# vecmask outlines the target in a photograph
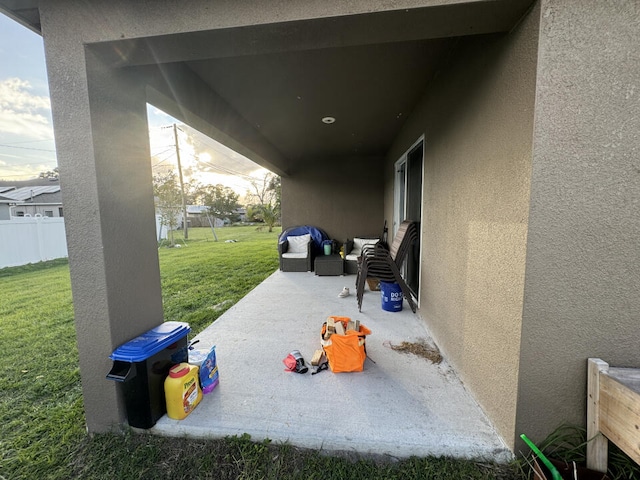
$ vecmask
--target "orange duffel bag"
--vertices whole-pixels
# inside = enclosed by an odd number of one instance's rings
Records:
[[[349,317],[328,317],[335,322],[341,322],[345,335],[334,333],[326,340],[327,323],[325,322],[322,327],[323,347],[331,371],[335,373],[346,372],[359,372],[363,370],[364,364],[366,357],[366,336],[372,333],[365,325],[359,325],[358,330],[347,330],[350,319]]]

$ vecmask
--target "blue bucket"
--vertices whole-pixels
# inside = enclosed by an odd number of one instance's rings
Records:
[[[382,309],[386,311],[395,312],[401,311],[403,306],[403,293],[399,284],[397,283],[380,282]]]

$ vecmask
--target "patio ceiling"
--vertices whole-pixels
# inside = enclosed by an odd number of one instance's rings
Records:
[[[451,45],[451,39],[430,40],[276,53],[206,60],[186,63],[192,70],[226,100],[286,158],[295,161],[308,157],[363,155],[383,155],[411,110],[421,96],[441,57]],[[326,124],[321,120],[325,117],[335,117],[335,124]]]
[[[356,156],[381,156],[385,154],[406,119],[451,50],[457,38],[470,35],[508,32],[525,14],[533,0],[481,0],[468,2],[432,2],[440,4],[425,7],[307,20],[127,39],[94,44],[92,48],[105,62],[117,67],[137,67],[162,64],[178,64],[192,72],[218,96],[281,157],[281,171],[289,171],[301,160]],[[40,28],[35,2],[19,2],[0,0],[0,8],[8,9],[18,20],[36,30]],[[322,123],[324,117],[335,117],[335,124]]]

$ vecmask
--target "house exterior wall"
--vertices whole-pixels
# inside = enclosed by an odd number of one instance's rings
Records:
[[[35,196],[32,203],[31,201],[17,202],[15,206],[11,207],[11,212],[14,216],[18,216],[18,212],[23,212],[21,216],[28,215],[34,216],[37,215],[56,217],[61,217],[62,199],[62,195],[60,191],[56,192],[57,193],[42,194]]]
[[[516,417],[520,338],[524,285],[538,31],[538,10],[534,9],[513,32],[507,35],[494,35],[461,39],[433,82],[425,86],[427,93],[408,121],[388,156],[386,170],[385,216],[389,222],[393,217],[393,164],[421,135],[425,135],[421,253],[420,313],[446,357],[475,396],[507,444],[513,448]]]
[[[296,172],[290,177],[282,177],[282,229],[299,225],[312,225],[325,230],[330,237],[343,243],[348,238],[360,236],[375,237],[381,235],[383,227],[383,201],[384,197],[383,170],[383,158],[350,158],[325,159],[312,162],[304,171]]]
[[[7,203],[0,203],[0,220],[10,220],[11,217],[9,204]]]
[[[27,215],[32,216],[39,215],[53,217],[61,217],[62,210],[62,200],[61,191],[54,193],[45,193],[34,196],[33,201],[17,201],[7,200],[0,203],[0,220],[10,220],[12,216],[23,216]]]
[[[40,204],[20,203],[11,207],[11,212],[14,217],[19,216],[26,216],[24,215],[34,216],[38,215],[52,217],[61,217],[61,211],[62,205],[61,203],[51,204]]]
[[[597,0],[542,0],[541,21],[528,241],[517,418],[516,428],[538,441],[562,422],[584,424],[586,400],[587,357],[599,357],[615,366],[640,367],[639,345],[640,291],[640,137],[640,4],[636,1],[601,2]]]

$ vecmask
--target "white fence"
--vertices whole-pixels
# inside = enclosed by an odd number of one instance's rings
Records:
[[[67,248],[64,224],[64,218],[37,217],[15,218],[11,220],[0,221],[0,268],[22,265],[60,258],[67,257]]]

